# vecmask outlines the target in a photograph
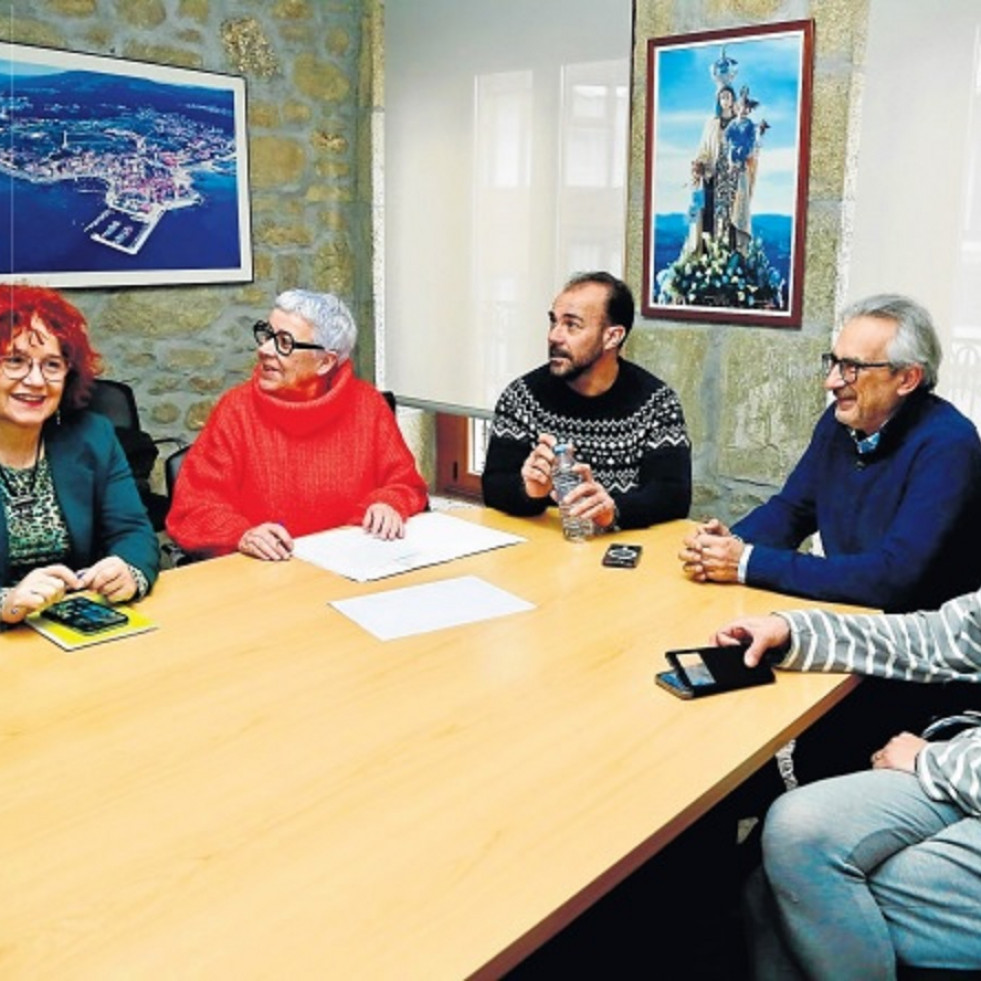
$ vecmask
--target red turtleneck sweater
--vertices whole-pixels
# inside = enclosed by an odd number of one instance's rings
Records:
[[[255,378],[227,392],[220,400],[182,466],[167,523],[168,533],[183,549],[211,555],[233,552],[245,530],[265,522],[279,522],[295,537],[347,524],[360,524],[368,506],[379,501],[390,505],[405,519],[425,508],[428,492],[386,402],[377,389],[355,377],[350,362],[345,362],[338,370],[329,392],[313,401],[289,402],[261,392]]]

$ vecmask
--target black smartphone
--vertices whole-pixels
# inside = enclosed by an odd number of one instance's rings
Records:
[[[122,612],[97,602],[87,597],[77,596],[63,600],[44,609],[41,614],[44,618],[60,623],[85,634],[91,634],[119,626],[128,622],[128,617]]]
[[[602,560],[602,566],[620,568],[635,568],[639,562],[643,546],[614,543],[608,546]]]
[[[682,698],[694,698],[752,686],[773,683],[775,678],[771,664],[765,659],[752,668],[746,666],[743,657],[748,645],[704,647],[667,651],[666,656],[672,670],[656,674],[655,681],[663,688]]]

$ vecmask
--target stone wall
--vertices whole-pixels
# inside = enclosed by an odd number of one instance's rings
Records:
[[[337,292],[351,303],[361,326],[356,362],[361,377],[373,376],[371,117],[380,102],[381,0],[5,0],[11,15],[0,19],[0,37],[20,42],[245,76],[248,92],[255,282],[246,285],[78,291],[69,294],[89,318],[96,343],[106,356],[108,375],[134,384],[146,428],[156,435],[196,435],[219,394],[246,376],[254,358],[249,325],[267,312],[274,294],[293,284]],[[694,445],[696,488],[693,514],[714,513],[730,521],[773,492],[798,457],[824,404],[817,356],[829,347],[846,221],[848,127],[867,20],[867,0],[637,0],[627,258],[627,280],[639,291],[641,282],[645,149],[646,41],[651,37],[807,18],[815,19],[816,44],[803,325],[799,331],[640,320],[631,337],[628,355],[666,379],[682,397]],[[412,442],[426,473],[431,469],[431,446],[422,446],[431,425]]]
[[[866,0],[637,0],[627,257],[628,281],[638,290],[642,282],[647,40],[656,37],[811,18],[815,21],[815,58],[802,329],[794,330],[640,320],[630,339],[629,356],[650,368],[676,388],[683,402],[694,446],[695,482],[692,516],[715,514],[730,522],[778,489],[805,446],[815,422],[826,404],[819,367],[819,353],[828,350],[834,322],[838,276],[846,238],[849,120],[854,99],[855,68],[863,59],[867,9]]]
[[[361,327],[355,360],[361,377],[373,377],[374,349],[372,304],[370,122],[379,4],[374,0],[3,0],[0,37],[15,42],[242,76],[246,78],[255,277],[254,283],[115,290],[73,290],[64,292],[87,315],[94,341],[106,360],[106,376],[129,382],[135,388],[144,427],[157,436],[195,437],[220,394],[247,376],[255,358],[250,324],[267,314],[276,293],[293,285],[338,293],[350,304]]]

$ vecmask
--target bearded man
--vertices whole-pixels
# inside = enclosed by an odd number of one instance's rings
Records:
[[[634,300],[627,285],[607,272],[589,272],[572,277],[555,300],[549,313],[548,362],[509,384],[496,406],[482,482],[484,501],[490,506],[520,517],[540,514],[554,501],[552,471],[557,443],[573,444],[583,481],[567,498],[573,516],[591,519],[600,531],[636,528],[687,516],[691,500],[691,448],[680,403],[675,392],[648,371],[621,357],[621,350],[634,321]]]

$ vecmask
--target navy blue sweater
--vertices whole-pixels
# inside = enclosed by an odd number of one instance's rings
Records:
[[[949,403],[930,393],[915,393],[885,427],[876,451],[860,457],[848,429],[835,420],[834,406],[829,407],[816,426],[810,445],[780,492],[732,527],[733,532],[754,545],[745,580],[751,585],[819,599],[860,604],[897,612],[936,608],[953,597],[981,587],[981,442],[974,424]],[[819,530],[826,558],[796,552],[801,541]]]

